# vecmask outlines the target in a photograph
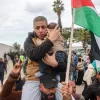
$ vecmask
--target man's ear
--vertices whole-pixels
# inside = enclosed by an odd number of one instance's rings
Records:
[[[35,29],[35,26],[33,26],[33,29]]]

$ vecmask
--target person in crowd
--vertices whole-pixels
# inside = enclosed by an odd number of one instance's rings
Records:
[[[25,60],[24,54],[21,54],[19,58],[21,61],[23,65]]]
[[[23,72],[25,76],[26,74],[26,70],[28,62],[28,59],[27,56],[23,64]]]
[[[76,99],[72,98],[72,87],[69,85],[63,82],[62,83],[63,85],[61,89],[61,92],[63,96],[63,100],[74,100]]]
[[[85,73],[83,78],[84,82],[84,89],[82,93],[83,96],[88,86],[92,84],[92,76],[93,78],[96,74],[96,69],[97,71],[96,65],[96,61],[95,60],[90,64],[89,64],[87,69]]]
[[[17,55],[15,55],[14,60],[14,66],[19,60],[19,56]]]
[[[21,93],[22,86],[21,85],[24,85],[20,83],[22,83],[21,80],[19,84],[18,80],[20,75],[21,70],[21,66],[18,62],[17,64],[15,64],[13,68],[11,73],[9,74],[8,78],[5,83],[3,87],[2,88],[0,95],[0,100],[21,100],[21,95],[22,91]],[[20,84],[20,87],[19,86]]]
[[[7,67],[5,63],[4,63],[2,58],[0,56],[0,75],[1,87],[3,86],[4,74],[5,71],[7,74]]]
[[[72,90],[72,85],[68,82],[69,83],[62,82],[62,85],[61,92],[63,96],[63,100],[77,100],[75,99],[74,98],[72,95],[73,89]]]
[[[97,100],[100,100],[100,86],[99,86],[96,92],[96,96]]]
[[[87,67],[90,63],[90,61],[89,56],[86,56],[86,61]],[[86,69],[87,71],[87,68]]]
[[[76,85],[81,85],[83,80],[84,73],[84,69],[82,59],[80,56],[78,59],[78,63],[76,68],[78,71],[78,76],[77,80]]]
[[[95,60],[90,64],[89,64],[87,69],[84,75],[83,80],[87,82],[87,86],[88,85],[92,84],[91,76],[92,77],[96,75],[96,69],[97,71],[96,65],[96,61]]]
[[[69,80],[69,83],[72,88],[72,96],[73,96],[75,100],[85,100],[83,96],[81,94],[77,94],[76,91],[76,85],[74,81]]]
[[[85,99],[86,100],[97,100],[96,97],[96,92],[98,88],[100,85],[100,68],[97,68],[96,74],[96,78],[95,82],[88,86],[84,94],[83,95]]]
[[[34,27],[34,31],[29,34],[28,39],[27,37],[24,43],[24,48],[26,55],[28,58],[28,63],[26,71],[26,81],[23,87],[22,94],[22,100],[31,100],[29,99],[35,100],[35,99],[39,100],[41,99],[41,95],[40,95],[41,93],[39,89],[40,81],[40,79],[39,78],[35,76],[35,72],[36,74],[39,70],[39,61],[43,59],[44,63],[50,66],[50,69],[49,67],[48,72],[52,73],[51,67],[54,68],[52,67],[57,67],[58,65],[58,63],[55,58],[55,53],[51,56],[47,54],[53,46],[55,42],[58,38],[60,34],[60,30],[57,25],[56,27],[55,27],[51,33],[49,29],[47,29],[48,22],[47,24],[47,19],[43,16],[39,16],[35,18],[33,22]],[[60,92],[59,93],[60,86],[57,90],[56,97],[57,100],[62,100],[62,96]],[[38,46],[36,44],[36,39],[38,38],[42,40],[44,40],[44,42]],[[48,33],[48,38],[45,39],[46,35],[47,37],[47,31]],[[60,96],[60,97],[58,96],[59,94]]]
[[[84,53],[82,58],[83,62],[84,72],[84,74],[87,68],[87,61],[86,63],[87,58],[87,54],[85,53]]]
[[[73,69],[72,74],[72,80],[76,81],[75,82],[76,84],[77,78],[77,73],[76,69],[78,62],[78,56],[77,56],[75,51],[72,51],[72,65]]]
[[[4,62],[7,66],[8,62],[7,58],[4,58]]]
[[[56,96],[55,96],[58,82],[55,76],[56,75],[48,74],[44,74],[40,76],[40,83],[39,88],[41,92],[41,100],[56,100]],[[58,94],[58,96],[59,96],[59,95]]]

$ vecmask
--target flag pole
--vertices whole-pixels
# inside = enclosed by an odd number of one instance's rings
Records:
[[[68,57],[67,67],[66,71],[66,75],[65,82],[68,83],[69,77],[70,66],[71,58],[72,47],[72,43],[74,30],[74,24],[75,12],[75,8],[73,8],[73,12],[72,21],[72,25],[70,38],[69,50]]]

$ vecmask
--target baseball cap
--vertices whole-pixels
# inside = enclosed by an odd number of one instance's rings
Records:
[[[48,74],[42,74],[44,75],[40,76],[40,83],[43,83],[44,87],[49,89],[52,88],[56,88],[57,86],[58,81],[57,80],[55,76],[56,75]]]

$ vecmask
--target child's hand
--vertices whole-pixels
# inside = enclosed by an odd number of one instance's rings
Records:
[[[58,28],[58,24],[53,30],[53,31],[50,32],[49,28],[48,30],[47,28],[48,34],[49,37],[47,38],[49,39],[54,43],[58,38],[60,34],[60,28]]]

